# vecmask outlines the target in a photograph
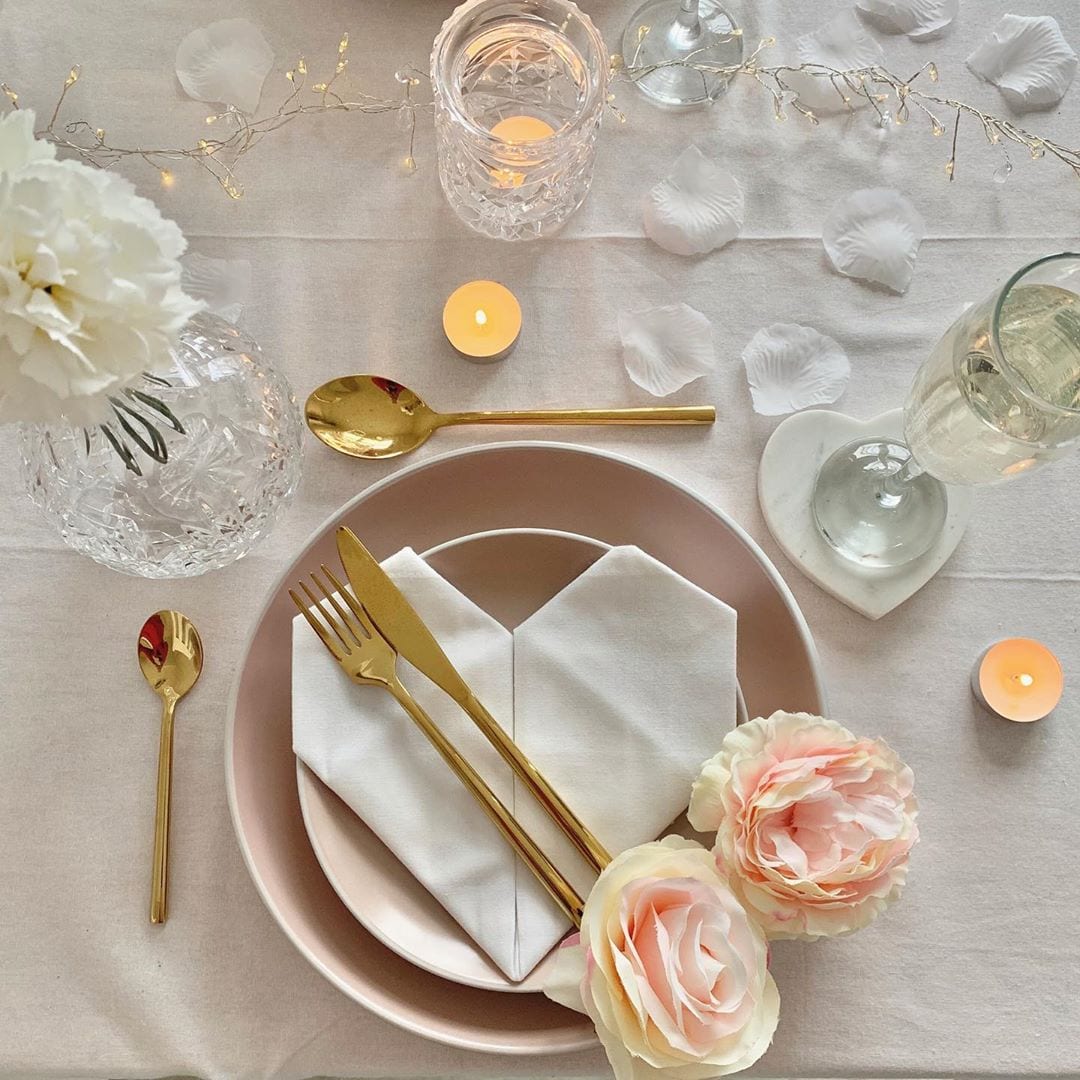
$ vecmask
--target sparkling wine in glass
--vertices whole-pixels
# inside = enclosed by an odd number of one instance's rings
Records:
[[[686,66],[694,63],[717,67],[734,67],[742,63],[743,51],[742,32],[728,12],[712,0],[646,0],[629,21],[623,35],[623,59],[629,68],[655,68],[635,79],[635,84],[656,103],[671,107],[695,106],[714,100],[723,93],[729,80],[727,76]]]
[[[841,555],[865,566],[899,566],[930,551],[943,527],[949,506],[946,485],[980,485],[1005,480],[1069,453],[1080,441],[1080,255],[1066,253],[1043,258],[1019,270],[987,300],[968,309],[948,330],[916,374],[904,411],[905,442],[884,438],[861,439],[836,451],[821,467],[812,500],[813,514],[823,536]]]

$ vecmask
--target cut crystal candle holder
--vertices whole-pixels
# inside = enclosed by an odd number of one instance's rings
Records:
[[[214,315],[196,315],[181,332],[171,370],[144,377],[144,385],[134,388],[166,408],[175,425],[150,408],[138,410],[153,422],[168,451],[163,461],[147,455],[113,418],[109,429],[127,445],[135,468],[129,467],[101,427],[86,429],[66,422],[23,426],[20,433],[23,472],[29,494],[69,546],[114,570],[151,578],[191,577],[226,565],[245,554],[270,531],[298,486],[301,469],[301,420],[298,406],[286,379],[272,367],[248,334]],[[128,424],[146,441],[147,429],[129,411]]]
[[[469,0],[454,11],[435,40],[431,60],[440,179],[449,204],[467,225],[486,236],[507,240],[535,239],[555,232],[583,202],[591,185],[595,144],[606,100],[609,59],[601,36],[589,18],[570,0]]]

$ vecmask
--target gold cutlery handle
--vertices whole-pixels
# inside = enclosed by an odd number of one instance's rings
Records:
[[[583,901],[571,884],[554,865],[486,783],[413,698],[407,689],[396,678],[387,684],[390,692],[415,722],[450,767],[478,802],[498,829],[576,927],[580,928],[584,906]]]
[[[163,699],[158,761],[150,917],[151,924],[165,923],[167,916],[168,854],[170,817],[173,734],[173,719],[177,698],[167,694]]]
[[[611,856],[597,838],[580,820],[520,748],[497,722],[478,699],[471,693],[461,705],[476,725],[533,796],[591,866],[599,873],[611,862]]]
[[[548,424],[571,425],[689,425],[710,424],[716,421],[716,411],[714,406],[682,406],[603,409],[527,410],[489,412],[459,412],[445,415],[446,425],[467,424]]]

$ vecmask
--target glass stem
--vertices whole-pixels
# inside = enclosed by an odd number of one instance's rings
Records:
[[[894,473],[884,478],[881,487],[881,498],[891,500],[898,500],[904,496],[908,485],[925,471],[918,463],[913,455],[909,455],[908,459],[902,467]]]
[[[677,21],[680,26],[695,34],[699,32],[699,0],[681,0],[679,12]]]

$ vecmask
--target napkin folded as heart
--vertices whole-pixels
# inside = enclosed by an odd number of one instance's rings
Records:
[[[736,718],[735,611],[635,547],[614,548],[510,633],[406,548],[383,563],[477,695],[612,854],[656,837],[685,810],[700,764],[714,753]],[[293,631],[293,740],[296,754],[362,818],[512,981],[524,978],[568,930],[566,919],[413,723],[384,690],[352,685],[299,615]],[[401,680],[566,875],[585,896],[595,876],[456,704],[403,660],[398,662]]]

